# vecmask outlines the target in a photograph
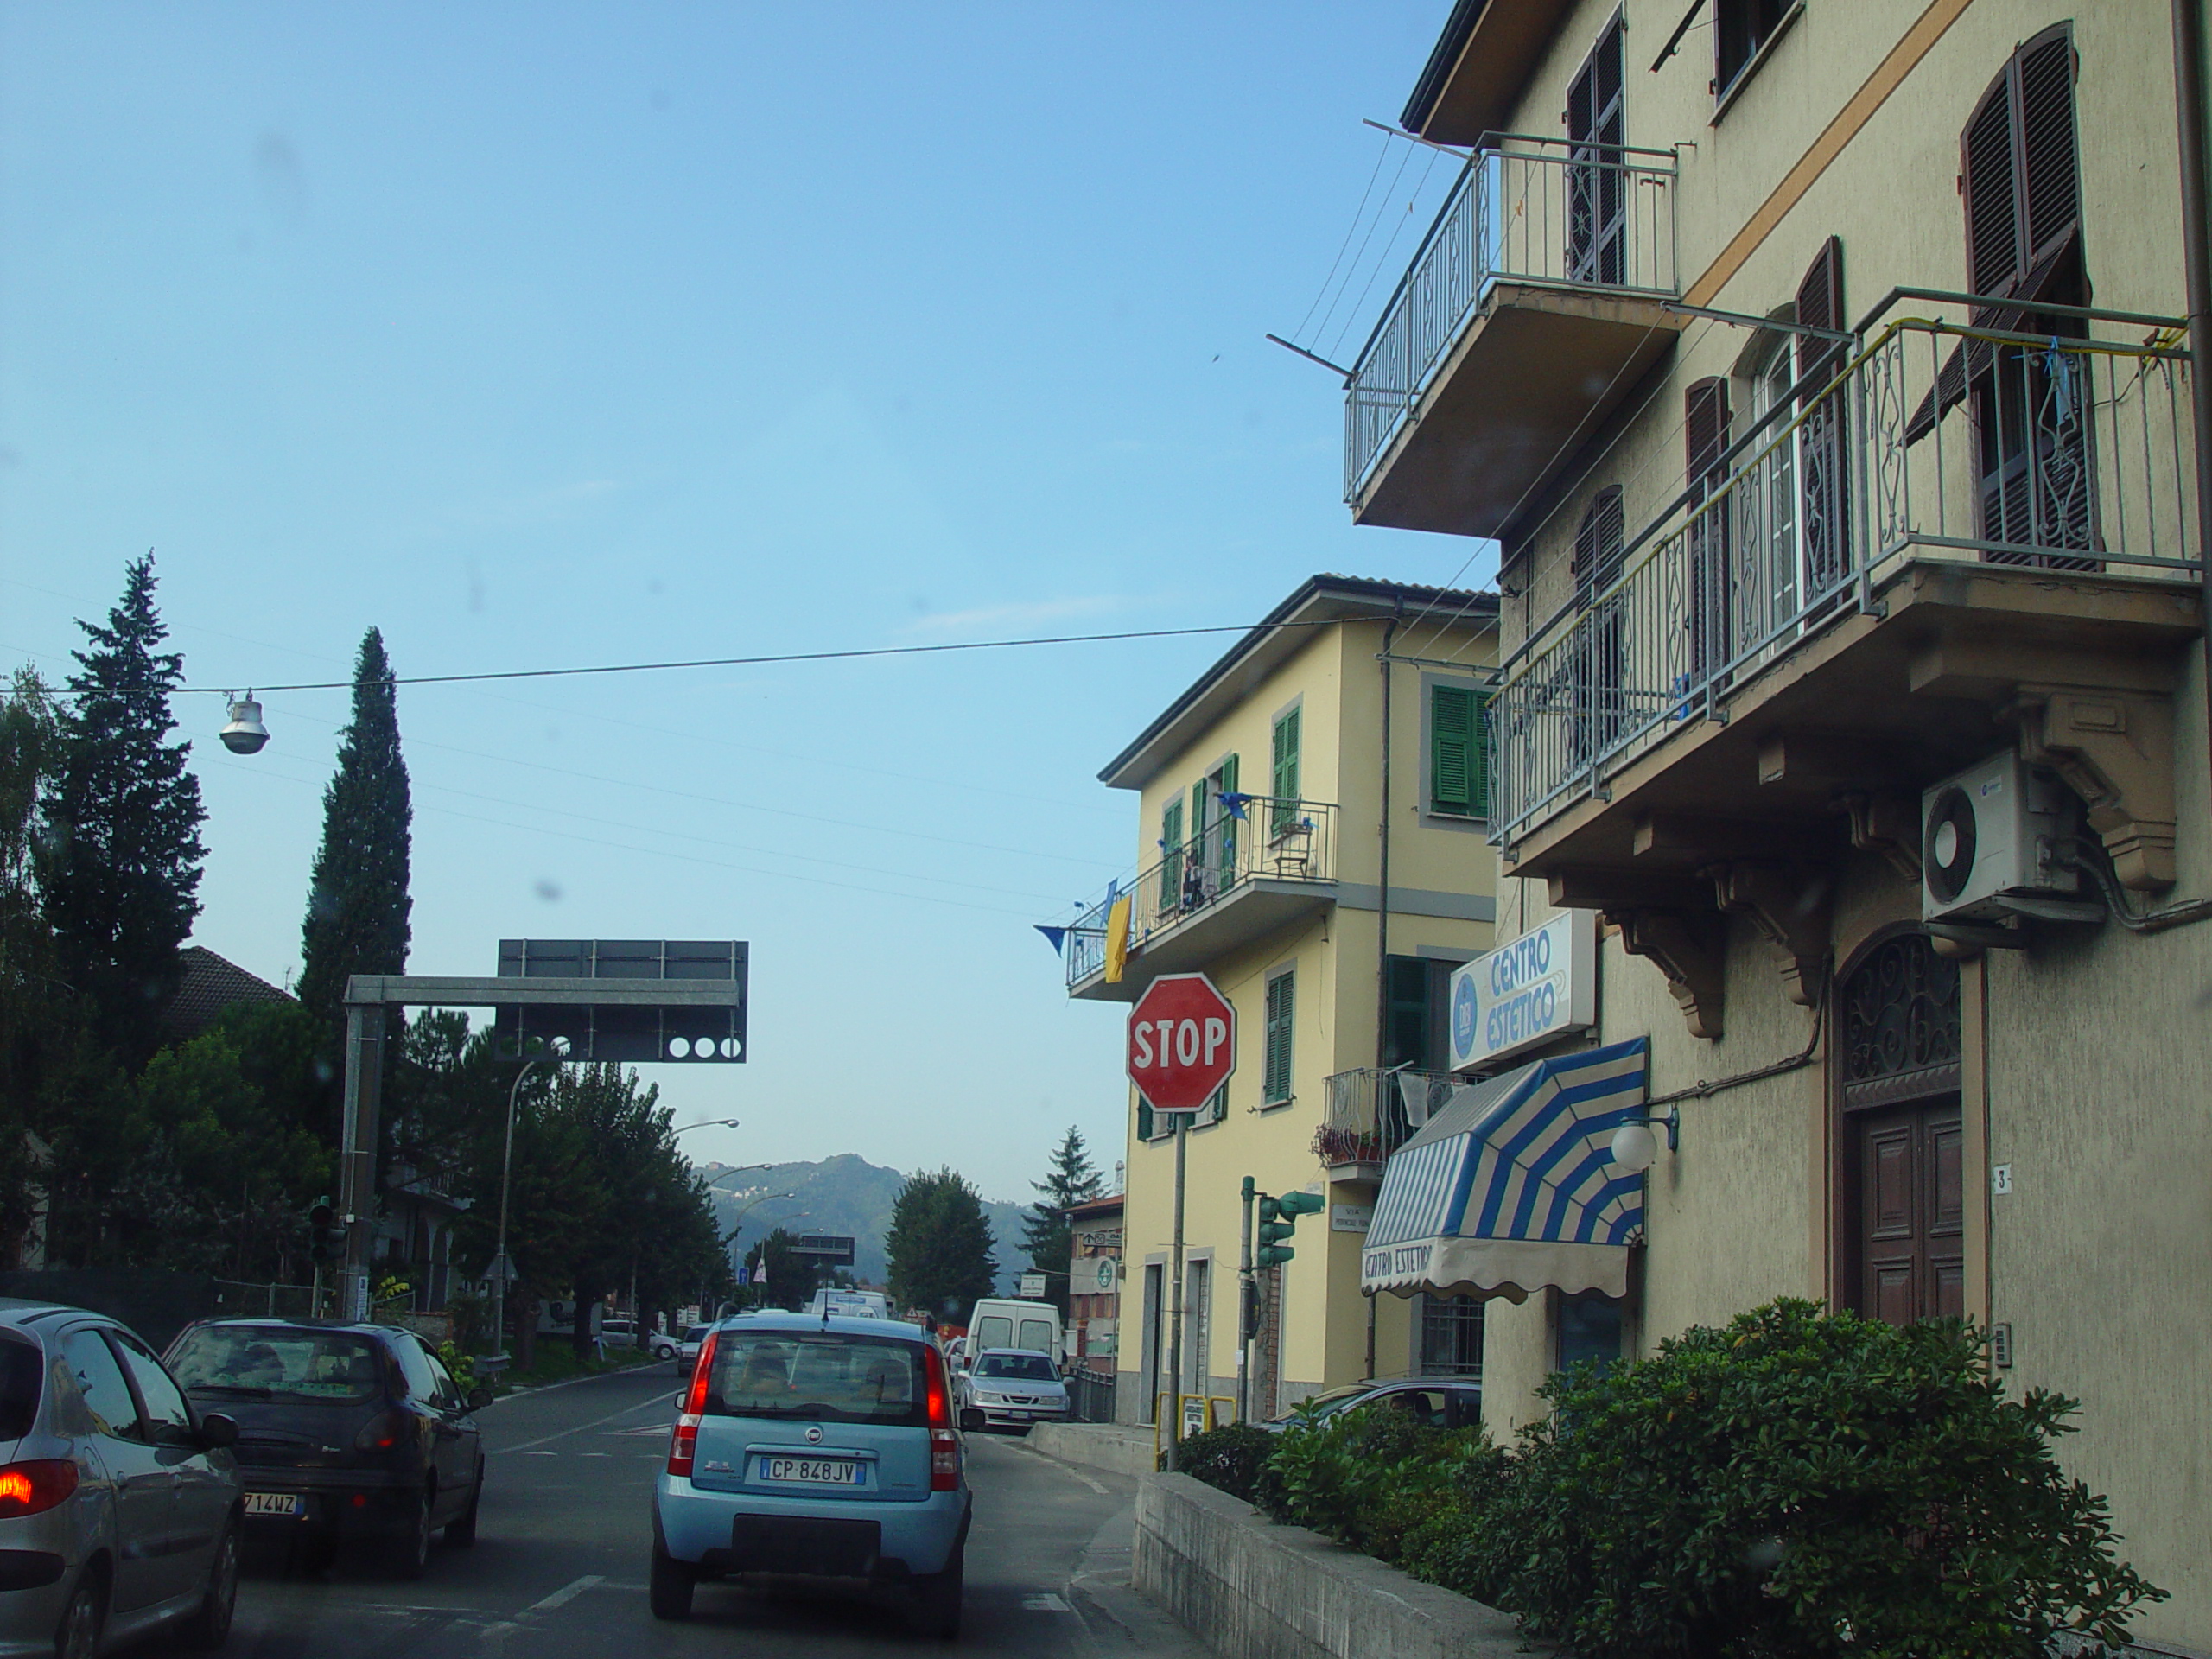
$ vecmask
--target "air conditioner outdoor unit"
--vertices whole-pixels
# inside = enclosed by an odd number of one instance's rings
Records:
[[[2052,774],[2027,765],[2009,750],[1984,760],[1924,791],[1922,854],[1923,919],[1930,921],[1995,920],[2014,913],[2069,919],[2085,907],[2066,901],[2081,889],[2081,872],[2061,859],[2061,844],[2078,832],[2079,799]]]

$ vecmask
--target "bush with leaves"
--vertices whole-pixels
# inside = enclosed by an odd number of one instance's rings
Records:
[[[1177,1470],[1248,1503],[1253,1503],[1262,1467],[1280,1446],[1277,1435],[1248,1424],[1233,1422],[1182,1440],[1178,1446]]]
[[[1867,1659],[2028,1659],[2062,1629],[2119,1645],[2129,1612],[2164,1595],[2120,1560],[2107,1503],[2064,1475],[2051,1452],[2077,1403],[2041,1389],[2010,1401],[1986,1367],[1982,1338],[1955,1320],[1898,1326],[1787,1299],[1664,1342],[1652,1358],[1601,1374],[1587,1364],[1554,1377],[1542,1390],[1553,1414],[1527,1431],[1509,1476],[1480,1497],[1458,1552],[1427,1536],[1417,1564],[1454,1587],[1489,1596],[1588,1659],[1644,1659],[1647,1655],[1859,1656]]]
[[[1278,1437],[1280,1443],[1255,1482],[1255,1503],[1274,1518],[1308,1528],[1385,1560],[1396,1561],[1409,1530],[1439,1507],[1459,1507],[1460,1488],[1476,1471],[1494,1467],[1501,1456],[1480,1428],[1446,1431],[1433,1427],[1416,1413],[1384,1402],[1295,1421]]]

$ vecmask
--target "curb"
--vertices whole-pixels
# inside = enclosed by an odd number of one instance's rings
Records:
[[[518,1387],[496,1397],[480,1410],[507,1402],[577,1385],[648,1372],[658,1366],[675,1364],[671,1360],[655,1360],[641,1365],[563,1379],[550,1382]]]

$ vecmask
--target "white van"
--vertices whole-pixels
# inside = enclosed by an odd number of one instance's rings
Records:
[[[1052,1303],[1008,1299],[981,1299],[975,1304],[968,1326],[966,1356],[969,1360],[990,1349],[1018,1349],[1046,1354],[1057,1363],[1063,1354],[1063,1330],[1059,1313]]]
[[[826,1287],[816,1291],[804,1312],[819,1317],[826,1312],[832,1317],[855,1317],[889,1319],[891,1316],[887,1296],[884,1293]]]

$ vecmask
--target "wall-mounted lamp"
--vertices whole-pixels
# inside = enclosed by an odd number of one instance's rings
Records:
[[[1615,1132],[1610,1146],[1610,1161],[1631,1174],[1649,1169],[1657,1156],[1657,1138],[1654,1131],[1654,1121],[1647,1118],[1623,1123]],[[1662,1120],[1656,1120],[1665,1128],[1668,1150],[1672,1153],[1679,1149],[1679,1108],[1675,1108]]]

